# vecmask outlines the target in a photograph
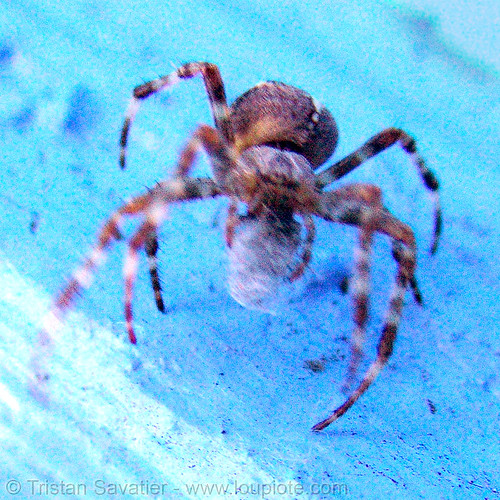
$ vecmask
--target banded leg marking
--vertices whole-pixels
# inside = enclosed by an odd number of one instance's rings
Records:
[[[135,88],[127,110],[120,138],[120,159],[119,161],[121,168],[125,168],[127,152],[128,137],[130,129],[140,106],[140,102],[153,94],[170,87],[180,82],[180,80],[192,78],[200,74],[203,78],[216,128],[221,134],[224,139],[229,143],[233,143],[233,135],[229,119],[229,114],[223,82],[218,67],[213,64],[205,62],[192,62],[179,67],[177,70],[169,74],[143,84]]]
[[[373,233],[370,228],[361,226],[360,229],[358,246],[355,253],[355,259],[354,274],[351,289],[354,312],[354,321],[355,325],[351,340],[351,353],[347,377],[342,390],[347,391],[351,385],[356,375],[357,369],[363,356],[363,348],[366,335],[366,328],[368,320],[369,308],[370,278],[370,257]]]
[[[409,155],[412,162],[416,168],[425,186],[432,194],[432,199],[434,206],[434,226],[433,237],[430,250],[433,255],[436,251],[442,230],[442,215],[439,197],[439,183],[434,173],[427,166],[425,161],[418,151],[415,140],[403,130],[395,128],[388,128],[368,140],[365,144],[349,155],[318,174],[316,183],[320,190],[349,173],[366,161],[395,144],[398,143],[405,152]]]
[[[360,228],[360,248],[365,249],[357,257],[357,272],[359,276],[366,276],[359,283],[358,299],[354,298],[357,311],[355,322],[354,342],[359,341],[359,335],[364,333],[364,328],[367,318],[367,310],[365,310],[364,287],[367,282],[369,263],[366,252],[369,248],[373,232],[379,232],[385,234],[397,242],[395,246],[397,253],[395,257],[397,264],[397,272],[377,352],[377,357],[365,374],[357,389],[353,391],[343,405],[339,407],[327,418],[313,427],[314,431],[322,430],[343,415],[371,385],[386,363],[391,354],[401,315],[406,288],[413,278],[416,264],[416,248],[414,235],[410,228],[395,218],[380,204],[380,200],[368,204],[369,196],[358,196],[357,200],[353,198],[353,192],[356,192],[356,185],[351,185],[322,195],[322,204],[316,214],[329,221],[353,225]],[[350,363],[356,363],[356,353]]]
[[[147,238],[145,244],[145,250],[148,260],[151,282],[157,307],[160,312],[165,313],[165,308],[162,294],[161,281],[159,275],[157,254],[159,246],[158,243],[158,236],[157,232],[152,232]]]
[[[301,277],[305,271],[311,260],[312,256],[312,248],[316,233],[316,230],[313,218],[309,214],[303,217],[304,226],[306,230],[304,245],[300,259],[300,261],[292,273],[290,277],[290,281],[294,281]]]
[[[332,412],[329,417],[313,426],[312,431],[319,431],[325,428],[346,413],[370,386],[384,367],[392,353],[403,306],[405,292],[408,282],[407,273],[404,269],[405,265],[401,263],[398,265],[398,269],[390,300],[382,333],[378,346],[376,359],[370,366],[363,379],[357,388],[342,405]]]

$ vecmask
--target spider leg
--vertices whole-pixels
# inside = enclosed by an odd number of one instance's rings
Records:
[[[363,346],[365,337],[368,312],[370,285],[369,280],[370,254],[373,232],[364,226],[360,226],[359,242],[356,251],[356,259],[354,269],[352,294],[353,298],[355,327],[352,338],[350,363],[346,380],[343,386],[343,390],[348,390],[354,378],[360,361],[363,356]],[[380,188],[374,185],[358,183],[343,187],[340,191],[351,200],[357,200],[362,203],[366,203],[376,209],[383,209],[389,213],[382,205],[382,194]],[[415,277],[413,275],[409,282],[417,303],[422,305],[422,297]],[[401,243],[393,239],[393,256],[397,263],[401,261]]]
[[[43,318],[41,328],[38,334],[37,348],[32,357],[33,383],[31,389],[35,397],[42,400],[46,399],[40,386],[49,380],[49,375],[45,365],[48,358],[53,349],[55,338],[62,325],[64,318],[80,293],[91,285],[95,272],[104,261],[107,253],[115,240],[121,239],[121,233],[120,228],[125,217],[143,216],[145,220],[132,240],[132,257],[125,265],[126,280],[133,280],[134,252],[159,225],[162,221],[168,205],[172,203],[193,200],[211,198],[222,194],[221,190],[211,178],[186,178],[168,180],[157,185],[154,189],[132,199],[117,210],[105,223],[98,235],[96,244],[92,247],[82,263],[69,279],[67,284],[55,298],[49,311]],[[126,293],[131,294],[131,287],[126,288]],[[134,340],[133,334],[129,339]]]
[[[158,242],[158,235],[156,230],[148,235],[145,244],[145,250],[148,260],[151,281],[157,307],[160,312],[165,313],[165,308],[162,296],[161,282],[159,277],[158,268],[157,252],[159,247]]]
[[[120,164],[121,168],[125,168],[127,149],[128,135],[133,122],[140,106],[140,102],[151,95],[168,88],[176,84],[183,79],[188,79],[200,74],[203,78],[216,128],[228,143],[233,143],[233,134],[229,119],[229,115],[223,82],[218,67],[213,64],[205,62],[191,62],[183,65],[170,74],[161,77],[138,86],[134,90],[132,97],[127,110],[120,138]]]
[[[225,176],[226,165],[231,165],[234,160],[231,156],[231,149],[223,144],[223,140],[216,130],[208,126],[204,125],[199,127],[193,134],[191,138],[181,152],[173,176],[175,178],[184,178],[188,176],[193,166],[199,151],[202,147],[208,152],[211,157],[214,168],[219,174],[222,169],[224,173],[220,175]],[[155,301],[160,312],[165,312],[164,304],[161,293],[161,284],[159,279],[156,255],[158,250],[158,243],[157,234],[155,233],[148,236],[145,246],[146,253],[148,257],[152,287],[155,295]]]
[[[212,164],[215,178],[221,180],[221,185],[225,186],[227,173],[233,166],[234,161],[232,149],[225,145],[218,131],[206,125],[201,125],[196,130],[180,154],[176,171],[176,175],[172,181],[180,182],[186,189],[187,199],[198,199],[215,196],[211,190],[207,196],[197,192],[196,186],[191,183],[195,180],[186,176],[191,169],[198,153],[201,148],[206,151]],[[138,250],[147,244],[152,234],[156,235],[157,230],[163,220],[169,199],[166,203],[152,204],[146,214],[145,219],[141,226],[130,241],[127,255],[124,265],[125,287],[125,318],[130,341],[135,344],[136,339],[133,327],[132,302],[133,294],[133,288],[137,273],[138,263]],[[168,185],[168,183],[159,183],[153,191],[158,193],[162,196],[163,185]]]
[[[182,79],[188,79],[200,74],[203,78],[216,127],[229,143],[232,139],[232,131],[229,124],[228,111],[223,82],[217,66],[209,63],[199,62],[185,64],[170,74],[136,87],[127,111],[120,139],[121,150],[120,155],[120,164],[123,169],[125,165],[128,136],[131,125],[139,108],[140,101],[161,90],[172,86]],[[158,309],[164,313],[164,306],[161,294],[161,287],[158,275],[156,255],[158,248],[158,239],[150,236],[145,246],[149,261],[151,280]],[[175,176],[186,176],[190,167],[193,163],[196,147],[190,149],[186,148],[183,155],[178,164]]]
[[[139,255],[138,253],[141,247],[145,246],[151,234],[155,233],[164,218],[167,206],[160,207],[160,205],[146,214],[146,218],[128,244],[128,249],[123,268],[125,288],[125,296],[124,300],[126,325],[129,339],[132,344],[137,344],[137,339],[133,327],[133,314],[132,310],[133,288],[137,275]]]
[[[317,186],[322,189],[338,179],[348,174],[364,162],[395,144],[398,143],[401,147],[409,156],[420,175],[426,188],[431,191],[434,205],[434,227],[433,238],[430,251],[433,255],[436,252],[440,235],[442,231],[442,216],[438,191],[439,187],[438,181],[435,175],[427,166],[417,149],[415,140],[403,130],[395,128],[389,128],[384,130],[370,139],[362,146],[348,156],[334,164],[322,172],[317,177]]]
[[[151,283],[153,290],[157,307],[160,312],[165,313],[165,308],[162,295],[161,284],[159,277],[157,254],[159,248],[158,235],[156,231],[148,235],[144,245],[146,254],[148,259]],[[175,178],[187,176],[196,158],[198,148],[198,144],[192,140],[186,146],[182,151],[177,164],[173,177]]]
[[[359,266],[357,271],[360,281],[359,289],[363,292],[364,283],[367,283],[368,259],[365,254],[371,239],[371,233],[378,232],[385,234],[398,242],[396,247],[398,252],[397,263],[397,272],[384,325],[378,347],[376,359],[371,365],[357,388],[349,395],[348,399],[327,418],[313,427],[314,431],[322,430],[343,415],[359,398],[373,382],[385,365],[392,352],[395,339],[402,311],[404,295],[407,287],[413,276],[416,263],[416,247],[413,233],[410,228],[391,215],[387,210],[375,203],[369,204],[366,199],[362,201],[352,196],[352,190],[357,186],[346,186],[335,191],[324,193],[316,214],[329,221],[353,225],[361,229],[360,244],[361,251],[357,260]],[[364,294],[358,292],[358,299],[354,298],[356,306],[356,299],[360,306],[358,310],[359,317],[354,319],[356,324],[354,337],[360,333],[364,336],[364,324],[366,320],[365,303]]]
[[[408,279],[404,270],[404,264],[399,264],[397,273],[384,326],[378,346],[376,360],[372,363],[358,387],[341,406],[336,409],[329,417],[313,426],[312,431],[319,431],[325,428],[344,414],[359,398],[369,387],[386,364],[388,359],[392,353],[402,309],[405,292],[408,283]]]
[[[296,280],[302,276],[307,266],[311,260],[312,254],[312,248],[316,232],[315,226],[313,218],[309,215],[305,215],[303,218],[304,225],[306,229],[306,233],[305,238],[304,245],[301,256],[301,260],[290,276],[290,281]]]
[[[98,235],[97,242],[92,248],[82,263],[76,270],[70,278],[67,284],[56,297],[53,303],[50,313],[44,318],[43,327],[47,333],[54,325],[54,317],[60,322],[72,305],[77,295],[82,291],[90,287],[96,270],[104,262],[107,252],[115,240],[121,239],[121,232],[120,228],[125,217],[131,217],[141,215],[151,202],[154,192],[149,190],[147,193],[136,197],[131,200],[118,209],[104,225]]]
[[[354,379],[360,362],[363,356],[363,350],[366,333],[366,326],[368,321],[370,282],[369,278],[370,266],[370,255],[373,236],[373,232],[370,228],[361,226],[360,229],[358,246],[356,246],[354,272],[351,290],[354,312],[354,321],[355,325],[352,336],[350,345],[351,351],[347,377],[343,386],[343,390],[347,391],[350,387]]]
[[[236,200],[232,200],[228,208],[228,213],[227,218],[225,224],[225,229],[224,231],[225,235],[225,239],[227,247],[230,248],[232,245],[236,228],[240,221],[240,218],[237,213],[238,207]]]
[[[124,217],[138,215],[148,202],[151,193],[149,192],[144,195],[136,197],[116,211],[104,225],[99,234],[96,243],[91,249],[80,266],[74,272],[69,279],[66,286],[56,295],[49,310],[42,319],[42,324],[37,336],[37,345],[31,359],[31,367],[33,376],[30,389],[35,398],[45,402],[46,398],[41,385],[49,380],[49,375],[45,365],[53,350],[56,337],[62,326],[64,318],[81,291],[87,289],[91,284],[96,271],[104,261],[109,248],[115,240],[121,239],[120,227]]]
[[[344,392],[349,389],[355,377],[360,361],[363,356],[363,348],[366,335],[366,327],[368,320],[370,284],[369,278],[370,268],[370,256],[374,229],[370,225],[368,219],[365,224],[361,224],[358,243],[355,253],[355,260],[351,291],[354,311],[354,319],[355,327],[352,335],[350,359],[347,376],[343,386]],[[339,190],[345,198],[366,204],[376,210],[383,209],[381,189],[376,186],[368,184],[359,183],[346,186]]]
[[[159,183],[152,192],[155,196],[144,212],[144,220],[129,242],[127,254],[124,263],[124,276],[125,292],[124,305],[126,324],[130,342],[136,345],[137,341],[133,327],[133,313],[132,308],[133,290],[138,268],[139,250],[147,244],[151,234],[156,234],[165,217],[169,204],[174,202],[212,198],[222,193],[212,179],[200,178],[193,178],[183,177]]]
[[[414,274],[409,280],[409,287],[411,288],[415,302],[420,305],[423,305],[423,300],[421,292]],[[399,263],[404,257],[404,248],[402,248],[400,242],[393,240],[392,254],[395,260]]]

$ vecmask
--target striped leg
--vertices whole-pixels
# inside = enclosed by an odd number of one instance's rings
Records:
[[[415,302],[419,305],[423,305],[423,300],[421,292],[419,288],[417,280],[414,274],[409,280],[409,286],[411,289]],[[394,258],[399,264],[404,257],[404,249],[398,241],[393,241],[393,245],[392,252]]]
[[[405,292],[408,284],[408,279],[406,267],[411,267],[410,262],[406,265],[402,262],[398,266],[397,274],[391,295],[390,301],[381,337],[378,346],[376,359],[369,368],[358,387],[341,406],[336,409],[329,417],[313,426],[312,431],[320,431],[342,416],[359,398],[370,386],[386,364],[393,351],[393,347],[402,311]]]
[[[351,291],[354,310],[354,321],[355,325],[351,340],[351,353],[347,377],[342,390],[347,391],[355,377],[360,361],[363,356],[363,348],[366,335],[366,327],[368,319],[370,283],[369,279],[370,265],[370,256],[373,233],[371,228],[360,226],[359,243],[355,253],[356,256]]]
[[[388,128],[378,134],[370,139],[361,147],[343,159],[328,168],[317,176],[317,183],[318,187],[323,188],[352,171],[364,162],[395,144],[398,143],[409,156],[417,169],[427,189],[431,191],[434,204],[434,229],[433,238],[431,246],[431,253],[435,253],[437,249],[439,239],[442,229],[442,217],[439,196],[438,192],[439,186],[436,176],[426,165],[425,161],[418,152],[415,140],[403,130],[394,128]]]
[[[133,327],[133,314],[132,310],[133,290],[138,268],[139,250],[146,245],[150,235],[156,233],[163,221],[169,204],[175,201],[183,201],[212,198],[222,193],[211,179],[179,178],[159,184],[152,192],[155,196],[145,212],[143,222],[129,242],[128,249],[124,264],[125,297],[124,302],[125,316],[128,335],[131,343],[136,344],[137,341]]]
[[[152,234],[155,234],[162,221],[165,216],[167,206],[159,204],[146,213],[146,218],[128,244],[128,249],[123,268],[125,287],[125,298],[124,296],[126,326],[130,342],[135,345],[137,341],[133,326],[133,314],[132,310],[133,288],[137,273],[139,256],[138,252],[146,243]]]
[[[205,150],[210,159],[215,178],[220,181],[220,185],[225,187],[226,177],[229,171],[234,167],[234,159],[231,147],[225,145],[219,133],[214,129],[206,125],[200,125],[180,154],[174,180],[169,182],[180,182],[186,192],[183,199],[198,199],[215,196],[221,192],[218,187],[215,195],[212,188],[206,192],[199,190],[197,186],[191,183],[195,180],[186,177],[192,167],[198,152],[201,149]],[[130,341],[135,344],[136,339],[133,327],[132,305],[133,291],[138,265],[138,251],[145,245],[152,234],[156,234],[158,228],[163,220],[167,204],[160,205],[152,204],[146,215],[145,221],[130,241],[127,256],[124,264],[125,286],[125,315]],[[153,192],[158,191],[161,195],[164,184],[159,184]],[[211,181],[215,188],[215,183]],[[171,202],[167,198],[167,203]]]
[[[312,247],[314,240],[316,232],[314,221],[310,215],[303,216],[304,225],[306,229],[306,234],[304,243],[304,247],[301,256],[301,260],[290,276],[290,281],[296,280],[302,276],[305,270],[311,259],[312,255]]]
[[[216,127],[227,142],[232,142],[232,131],[229,124],[228,111],[223,82],[217,66],[209,63],[200,62],[185,64],[170,74],[136,87],[128,108],[120,139],[121,150],[120,155],[120,167],[125,167],[128,136],[130,128],[140,105],[140,101],[161,90],[171,87],[183,79],[188,79],[200,74],[203,78]],[[156,255],[158,248],[158,239],[150,235],[145,246],[149,261],[151,280],[157,306],[161,312],[165,312],[161,291]],[[187,175],[189,169],[193,162],[197,147],[184,149],[184,157],[180,159],[175,176]]]
[[[70,278],[67,284],[54,299],[50,309],[42,320],[42,324],[37,337],[37,345],[31,357],[32,380],[30,385],[30,389],[34,397],[45,403],[47,399],[43,386],[50,378],[46,364],[53,351],[55,339],[63,324],[64,318],[79,294],[91,285],[95,272],[104,261],[108,250],[114,241],[121,238],[120,229],[124,216],[132,216],[140,214],[149,201],[151,192],[132,200],[117,211],[104,225],[98,236],[97,242],[87,255],[82,264],[78,267]]]
[[[326,419],[313,427],[314,431],[322,430],[343,415],[359,398],[368,388],[385,365],[392,352],[394,342],[401,315],[406,288],[413,278],[416,261],[416,249],[414,235],[410,228],[395,218],[386,210],[377,203],[368,203],[367,197],[363,201],[353,199],[352,193],[355,186],[347,186],[335,191],[323,194],[321,205],[316,215],[330,221],[352,225],[359,227],[361,231],[360,238],[360,251],[357,260],[357,269],[356,274],[359,281],[359,286],[355,286],[354,300],[355,304],[355,321],[354,346],[364,334],[364,327],[366,323],[368,298],[367,293],[369,259],[367,253],[370,245],[372,232],[379,232],[385,234],[398,242],[395,246],[397,250],[397,272],[385,321],[378,347],[377,358],[371,365],[356,390],[352,392],[344,404],[339,407]],[[355,358],[350,364],[356,363]]]
[[[224,144],[222,137],[217,130],[206,125],[202,125],[197,128],[190,139],[181,152],[173,176],[175,178],[186,178],[191,171],[199,151],[203,148],[208,154],[211,160],[215,176],[223,184],[229,170],[235,166],[235,157],[232,153],[231,147]],[[145,244],[145,248],[149,263],[151,281],[157,307],[160,312],[165,312],[164,302],[162,296],[161,284],[159,279],[157,258],[158,244],[157,233],[149,235]]]
[[[83,264],[79,266],[70,278],[67,284],[55,298],[49,311],[43,319],[41,328],[38,334],[38,345],[32,357],[32,364],[33,378],[31,386],[32,393],[37,399],[46,400],[42,385],[48,381],[49,377],[46,365],[54,346],[54,340],[62,326],[64,318],[80,293],[91,285],[95,272],[104,261],[107,252],[115,240],[121,239],[120,228],[125,217],[143,216],[145,220],[132,240],[132,248],[136,251],[151,233],[156,229],[163,219],[168,204],[178,202],[215,197],[221,194],[220,190],[212,179],[204,178],[193,179],[192,178],[170,180],[157,185],[154,189],[134,198],[117,210],[104,225],[97,238],[97,242],[84,260]],[[125,264],[126,279],[130,279],[134,272],[134,254]],[[133,343],[135,339],[133,331],[129,338]],[[127,289],[126,293],[131,295],[131,289]]]
[[[158,250],[158,235],[156,231],[153,231],[147,238],[145,244],[145,249],[148,260],[151,282],[157,307],[160,312],[165,313],[165,308],[162,296],[162,291],[160,277],[159,279],[157,254]]]
[[[351,292],[353,301],[355,326],[351,341],[351,354],[347,377],[343,385],[343,390],[348,391],[355,377],[360,361],[363,356],[363,348],[366,335],[366,327],[368,319],[370,284],[369,280],[371,247],[373,236],[373,231],[368,218],[360,227],[359,241],[355,254],[355,261]],[[373,185],[360,183],[346,186],[341,188],[342,196],[351,200],[356,200],[377,210],[385,210],[382,203],[382,194],[380,189]],[[393,255],[397,263],[401,245],[393,239]]]
[[[191,171],[200,150],[204,150],[209,157],[216,182],[222,185],[226,185],[226,179],[229,173],[236,168],[237,156],[232,147],[225,142],[224,137],[220,134],[218,130],[206,125],[199,125],[193,133],[191,137],[179,155],[178,161],[172,177],[179,178],[186,177]]]
[[[358,183],[345,186],[338,191],[342,192],[344,197],[348,198],[352,201],[354,200],[360,203],[365,203],[371,206],[386,210],[382,204],[382,197],[381,190],[376,186],[368,184]],[[423,302],[422,297],[415,275],[410,280],[409,285],[412,290],[415,301],[421,306]],[[395,260],[398,261],[399,250],[398,242],[394,240],[393,243],[393,251],[392,253]]]
[[[161,90],[166,89],[176,84],[183,79],[188,79],[200,74],[203,78],[214,120],[217,129],[228,143],[233,143],[233,137],[232,130],[230,126],[228,109],[223,82],[218,67],[213,64],[205,62],[194,62],[183,65],[173,72],[167,75],[141,85],[135,88],[127,110],[125,119],[120,138],[120,164],[121,168],[125,167],[126,160],[128,136],[130,128],[138,110],[140,105],[140,101]]]

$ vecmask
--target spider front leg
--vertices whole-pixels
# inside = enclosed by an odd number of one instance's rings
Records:
[[[442,217],[438,191],[439,187],[438,181],[435,175],[427,166],[425,161],[419,153],[414,139],[403,130],[395,128],[389,128],[384,130],[370,139],[362,146],[345,158],[339,161],[322,172],[317,177],[317,186],[322,189],[337,180],[346,175],[366,161],[395,144],[399,144],[404,151],[409,155],[421,178],[426,188],[431,191],[434,204],[434,227],[433,238],[430,251],[433,255],[436,252],[440,235],[442,231]]]
[[[150,239],[155,237],[166,211],[167,205],[170,201],[167,196],[166,204],[160,200],[164,197],[163,188],[171,183],[179,182],[185,189],[185,197],[181,200],[207,198],[220,194],[225,187],[228,174],[235,166],[236,158],[232,150],[224,141],[216,130],[206,125],[201,125],[194,133],[180,154],[174,179],[157,185],[152,191],[158,197],[159,202],[152,203],[145,215],[145,220],[130,241],[126,258],[124,264],[125,286],[125,318],[130,341],[135,344],[136,338],[133,327],[132,301],[133,297],[133,290],[138,268],[138,251],[147,244]],[[200,148],[208,154],[217,183],[212,182],[211,190],[205,191],[201,190],[192,182],[201,180],[187,177],[194,163]],[[217,192],[213,191],[217,185]]]
[[[321,203],[316,215],[330,221],[357,226],[361,232],[360,244],[361,249],[365,240],[365,248],[369,247],[370,233],[377,232],[385,234],[397,241],[397,271],[383,328],[377,351],[377,357],[371,365],[356,390],[351,393],[346,401],[327,418],[313,427],[314,431],[322,430],[343,415],[359,398],[369,387],[383,368],[392,353],[398,327],[402,311],[405,292],[410,281],[413,277],[416,264],[416,249],[414,235],[410,228],[395,218],[386,210],[376,205],[353,199],[351,194],[352,186],[323,194]],[[367,314],[361,314],[356,330],[366,323]],[[360,283],[360,287],[363,291],[367,290],[367,275]],[[358,267],[360,262],[367,262],[367,258],[359,259],[358,255]],[[359,300],[367,305],[367,295],[365,300],[360,296]],[[368,266],[362,265],[358,270],[358,276],[362,276],[360,269]],[[364,334],[364,327],[360,331]],[[362,256],[363,251],[358,250]],[[363,313],[362,309],[358,310]]]
[[[150,234],[157,230],[163,219],[168,205],[177,202],[215,197],[221,194],[221,190],[212,179],[205,178],[169,180],[157,185],[154,189],[134,198],[118,209],[104,225],[99,234],[96,243],[84,260],[69,279],[67,284],[56,297],[48,313],[44,316],[38,336],[37,346],[33,354],[31,364],[33,375],[31,390],[36,399],[47,401],[43,386],[50,378],[46,364],[52,352],[55,338],[67,313],[81,292],[89,287],[98,268],[104,261],[107,253],[115,240],[121,239],[121,226],[125,218],[142,216],[144,221],[131,241],[131,258],[125,261],[126,298],[130,303],[134,272],[134,255]],[[135,344],[134,331],[129,329],[129,339]],[[131,325],[131,308],[127,318]]]
[[[192,62],[181,66],[173,72],[169,74],[143,84],[135,88],[127,110],[125,119],[120,138],[120,164],[121,168],[125,167],[127,151],[128,135],[132,124],[140,106],[140,101],[160,91],[168,88],[176,84],[183,79],[189,79],[199,74],[203,77],[204,82],[216,128],[228,143],[232,143],[233,135],[229,120],[229,115],[223,82],[218,67],[213,64],[205,62]]]
[[[139,108],[140,101],[159,91],[169,88],[183,79],[188,79],[200,74],[203,78],[216,127],[224,138],[230,143],[232,136],[232,131],[229,124],[228,111],[223,82],[217,65],[204,62],[194,62],[183,65],[168,75],[164,76],[141,85],[135,88],[133,96],[129,104],[120,138],[120,167],[125,168],[128,137],[131,125]],[[157,306],[161,312],[165,312],[161,291],[156,254],[158,250],[158,242],[157,235],[151,234],[145,246],[150,268],[151,281]],[[175,176],[187,175],[187,172],[182,172],[185,164],[190,164],[189,159],[183,163],[182,158]]]
[[[192,168],[200,149],[205,149],[211,160],[214,170],[215,175],[224,183],[227,173],[235,164],[236,158],[232,151],[231,146],[227,145],[222,137],[217,130],[205,125],[201,125],[193,134],[191,138],[181,152],[175,169],[173,175],[174,178],[187,178]],[[165,312],[165,309],[160,282],[156,255],[158,250],[158,236],[156,231],[149,235],[145,243],[145,248],[149,263],[151,281],[157,307],[160,312]],[[230,216],[226,226],[229,230]],[[229,233],[226,231],[226,239]],[[233,200],[232,205],[236,204]]]

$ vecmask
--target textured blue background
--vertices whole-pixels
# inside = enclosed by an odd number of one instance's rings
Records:
[[[113,485],[166,484],[164,498],[204,498],[187,490],[194,484],[223,487],[291,484],[303,487],[303,494],[269,495],[265,498],[331,498],[345,484],[351,498],[495,498],[499,489],[499,239],[499,47],[496,21],[500,16],[498,2],[447,2],[447,8],[422,0],[420,10],[382,1],[302,2],[287,0],[274,7],[263,1],[108,1],[0,1],[0,458],[0,498],[9,498],[7,480],[19,480],[23,497],[35,496],[44,485],[84,483],[81,498],[112,497]],[[230,101],[261,80],[276,79],[302,88],[329,107],[341,129],[337,160],[387,126],[400,126],[416,137],[421,150],[441,180],[445,230],[438,255],[428,256],[432,222],[431,203],[406,156],[395,148],[368,163],[344,180],[373,182],[381,186],[390,209],[414,228],[420,246],[418,275],[426,304],[422,309],[408,299],[393,359],[371,389],[344,417],[321,434],[312,434],[309,427],[344,400],[340,388],[346,370],[352,324],[350,302],[339,290],[339,279],[350,267],[355,236],[351,229],[320,222],[312,266],[274,317],[243,309],[227,295],[222,224],[226,206],[220,200],[173,207],[161,233],[161,268],[169,314],[162,316],[155,310],[145,264],[138,283],[135,309],[138,346],[128,344],[123,323],[121,265],[124,246],[119,244],[59,336],[51,363],[51,408],[42,407],[27,394],[27,380],[38,327],[51,299],[92,243],[99,225],[123,200],[168,175],[178,151],[197,123],[211,121],[201,81],[190,81],[145,103],[132,130],[127,171],[118,170],[118,134],[132,88],[189,60],[207,60],[220,65]],[[388,243],[380,237],[374,248],[373,301],[366,362],[373,358],[393,272]],[[303,363],[324,358],[325,371],[312,374]],[[99,480],[111,486],[104,496],[94,483]],[[208,173],[207,163],[201,160],[195,174]],[[259,498],[258,494],[233,495],[228,498]],[[114,498],[138,498],[129,491]]]

